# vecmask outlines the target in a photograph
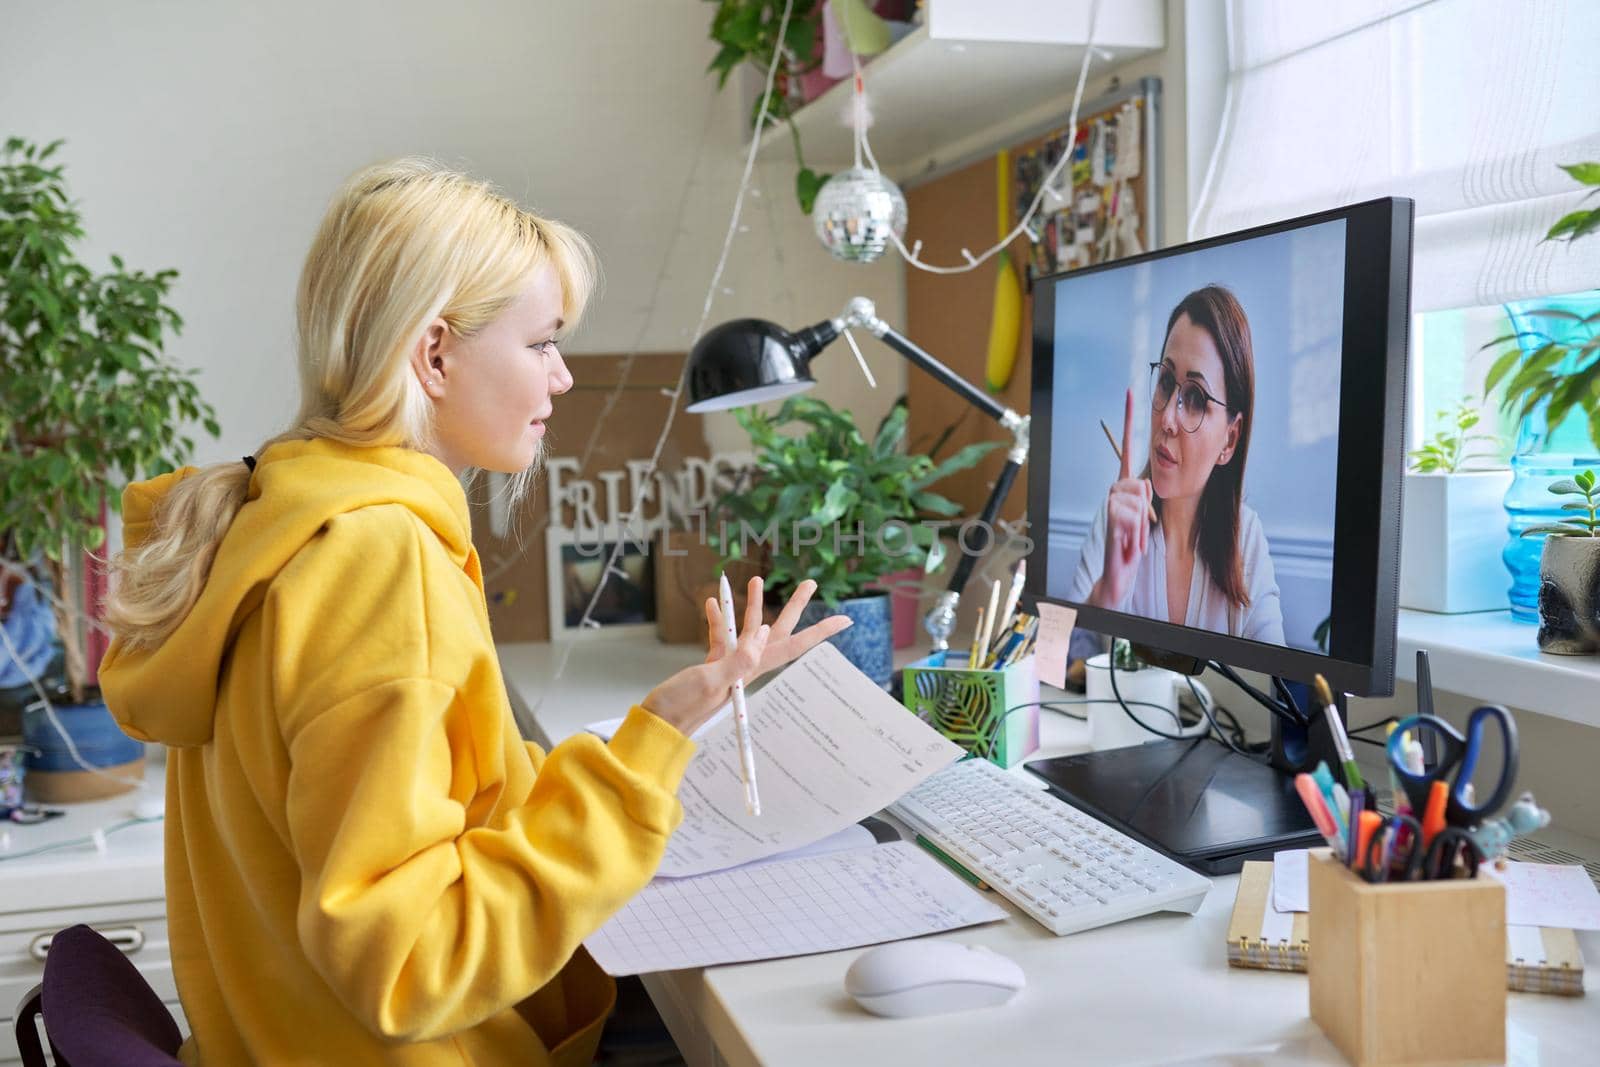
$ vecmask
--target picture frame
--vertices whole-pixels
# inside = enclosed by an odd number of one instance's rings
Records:
[[[602,602],[595,606],[593,621],[600,623],[591,636],[602,638],[635,636],[656,631],[655,572],[649,536],[624,536],[616,525],[593,530],[579,530],[563,527],[546,528],[546,561],[550,641],[570,640],[579,632],[583,614],[618,541],[624,544],[615,564],[623,574],[614,574],[606,583]]]

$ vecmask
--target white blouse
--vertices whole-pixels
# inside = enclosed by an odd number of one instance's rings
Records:
[[[1285,644],[1280,596],[1266,538],[1259,517],[1250,507],[1241,504],[1238,534],[1244,581],[1250,602],[1242,609],[1231,604],[1211,579],[1203,559],[1195,558],[1184,625],[1277,645]],[[1148,548],[1138,564],[1130,591],[1114,610],[1162,621],[1169,621],[1166,578],[1166,551],[1162,527],[1158,524],[1151,531]],[[1103,501],[1085,541],[1066,599],[1084,603],[1104,568],[1107,504]]]

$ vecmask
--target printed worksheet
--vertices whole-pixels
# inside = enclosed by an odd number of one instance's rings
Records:
[[[961,880],[915,844],[900,842],[739,868],[694,878],[652,882],[584,944],[605,972],[617,976],[824,952],[930,934],[1003,919],[1007,913]]]
[[[686,816],[670,841],[658,875],[679,878],[720,870],[813,843],[875,813],[962,755],[963,750],[920,720],[846,660],[838,650],[825,643],[811,650],[747,699],[761,814],[755,817],[746,813],[739,771],[738,743],[731,717],[703,738],[678,791]]]

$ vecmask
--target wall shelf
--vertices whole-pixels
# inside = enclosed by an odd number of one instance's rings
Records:
[[[901,181],[1009,141],[1012,134],[1048,121],[1056,114],[1064,124],[1085,46],[1070,33],[1040,31],[1058,39],[1045,42],[940,38],[932,35],[938,26],[938,18],[919,27],[864,66],[867,88],[876,121],[869,134],[874,153],[884,172]],[[1166,47],[1164,0],[1121,0],[1100,7],[1090,77]],[[807,165],[830,173],[853,163],[853,138],[843,119],[852,88],[847,78],[794,114]],[[1057,24],[1087,27],[1089,0],[1061,0]],[[786,123],[764,130],[762,149],[790,141]]]
[[[1434,688],[1590,726],[1600,725],[1600,657],[1550,655],[1539,652],[1536,643],[1537,624],[1517,622],[1508,611],[1449,615],[1401,609],[1398,620],[1396,678],[1414,683],[1416,649],[1427,649]]]

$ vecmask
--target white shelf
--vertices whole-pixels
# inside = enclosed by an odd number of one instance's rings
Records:
[[[879,165],[892,177],[900,180],[1005,143],[1010,136],[1049,121],[1054,111],[1064,124],[1085,46],[1080,42],[1029,43],[934,38],[924,24],[865,65],[863,73],[876,122],[868,134]],[[1123,0],[1100,7],[1091,76],[1166,47],[1163,0]],[[805,159],[814,170],[831,172],[853,163],[853,141],[843,118],[852,90],[847,78],[795,113]],[[790,139],[785,123],[764,130],[763,150]],[[1069,23],[1086,26],[1089,0],[1058,0],[1061,4],[1084,11]]]
[[[1537,624],[1515,621],[1509,611],[1449,615],[1401,609],[1398,622],[1396,674],[1399,679],[1415,682],[1415,658],[1418,648],[1427,649],[1434,688],[1590,726],[1600,726],[1600,657],[1547,655],[1538,651],[1536,640]]]

